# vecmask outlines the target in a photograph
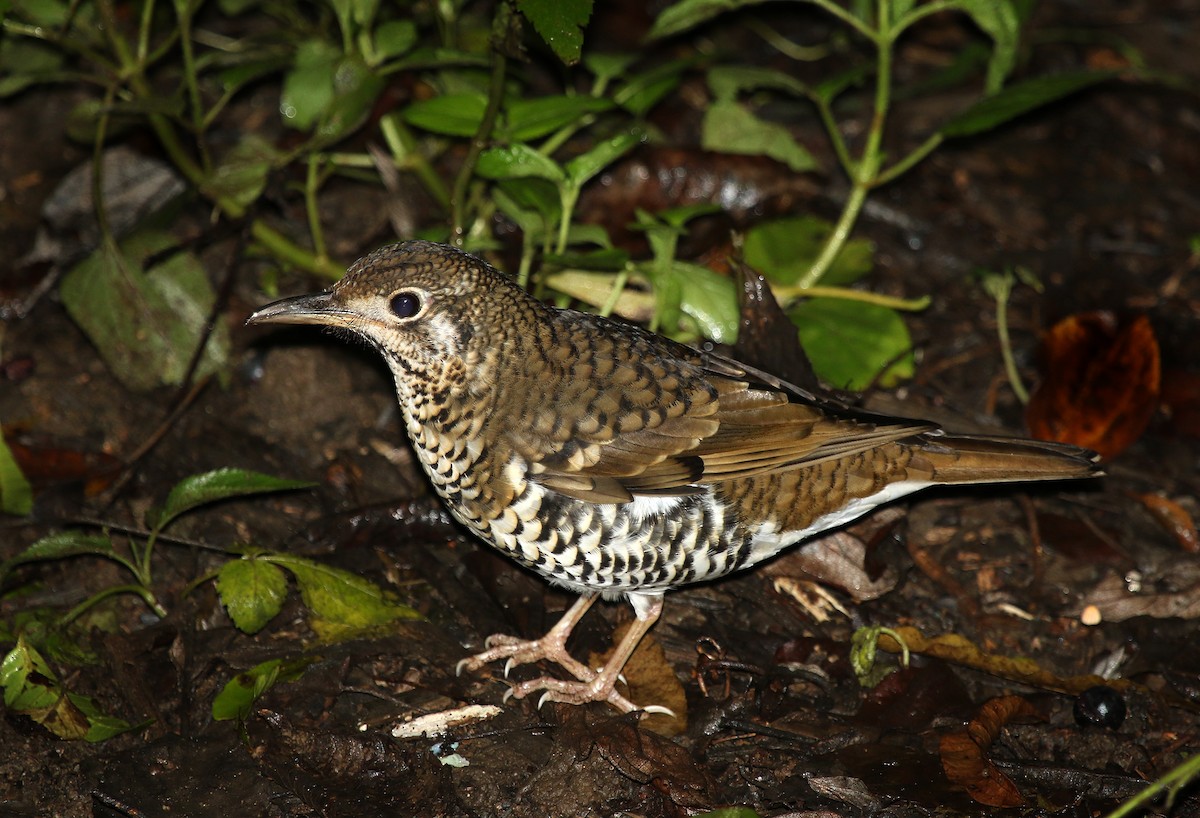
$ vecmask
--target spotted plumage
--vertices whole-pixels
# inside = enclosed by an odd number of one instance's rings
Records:
[[[692,349],[628,324],[540,303],[486,263],[444,245],[413,241],[384,248],[357,262],[330,292],[280,301],[252,315],[251,323],[314,323],[350,331],[378,349],[392,370],[405,426],[423,469],[453,515],[479,537],[542,576],[583,596],[551,633],[531,642],[496,636],[492,648],[464,662],[472,670],[502,657],[518,663],[551,657],[579,680],[541,679],[515,686],[518,697],[538,689],[561,701],[607,700],[625,710],[634,706],[612,689],[621,667],[659,612],[664,591],[746,568],[815,533],[844,524],[874,507],[930,485],[1074,478],[1095,474],[1091,452],[1035,441],[945,436],[931,423],[874,416],[819,397],[726,358]],[[573,660],[565,650],[566,636],[597,595],[629,598],[639,619],[608,665],[598,673]]]

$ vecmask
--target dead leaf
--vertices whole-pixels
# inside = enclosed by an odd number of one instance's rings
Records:
[[[1020,696],[1005,696],[988,700],[966,728],[943,736],[940,742],[940,752],[944,771],[951,781],[964,787],[973,799],[982,804],[999,807],[1013,807],[1022,805],[1025,799],[1010,779],[986,757],[986,752],[1008,722],[1017,717],[1038,715],[1032,705]]]
[[[1143,315],[1122,323],[1111,312],[1098,311],[1068,316],[1048,331],[1042,341],[1044,378],[1027,406],[1026,419],[1031,432],[1036,438],[1074,444],[1095,450],[1111,459],[1138,439],[1158,406],[1160,390],[1160,360],[1158,343],[1148,318]]]
[[[1200,539],[1195,522],[1186,509],[1178,503],[1162,495],[1147,493],[1131,493],[1131,496],[1140,501],[1157,521],[1174,536],[1182,549],[1190,553],[1200,552]]]
[[[1099,610],[1104,621],[1119,622],[1141,616],[1160,618],[1200,619],[1200,579],[1193,577],[1191,582],[1177,582],[1174,589],[1157,593],[1135,593],[1131,591],[1125,578],[1115,574],[1109,574],[1099,581],[1085,596],[1081,603],[1093,606]],[[1111,680],[1108,684],[1115,686]]]
[[[895,626],[894,630],[904,642],[911,653],[934,657],[966,667],[977,669],[1008,680],[1040,688],[1076,695],[1094,685],[1107,684],[1121,691],[1140,687],[1134,683],[1124,679],[1107,680],[1093,674],[1077,676],[1062,677],[1041,668],[1036,661],[1025,657],[1016,657],[987,653],[961,635],[952,633],[931,637],[924,636],[918,629],[908,626]],[[896,654],[901,648],[890,634],[884,633],[879,637],[878,647]]]
[[[1200,438],[1200,373],[1177,368],[1166,368],[1162,374],[1160,402],[1164,413],[1167,417],[1169,428],[1177,434],[1194,438]]]
[[[675,715],[652,714],[641,717],[640,727],[670,738],[684,731],[687,726],[687,704],[685,691],[669,662],[661,645],[652,635],[648,634],[641,641],[623,669],[622,673],[628,685],[628,699],[640,705],[656,705],[670,709]],[[613,645],[619,645],[632,622],[627,622],[616,629],[613,636]],[[591,655],[588,662],[594,667],[601,667],[611,654],[611,650],[602,655]]]

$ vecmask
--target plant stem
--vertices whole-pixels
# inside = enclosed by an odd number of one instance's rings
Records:
[[[345,274],[345,269],[327,258],[320,258],[298,246],[282,234],[261,220],[255,220],[250,227],[251,236],[268,250],[272,255],[285,264],[336,281]]]
[[[512,22],[513,12],[503,3],[497,9],[492,35],[492,68],[489,89],[488,103],[478,129],[472,139],[468,153],[456,179],[451,198],[451,221],[450,240],[453,245],[462,247],[466,235],[465,218],[467,190],[480,154],[488,145],[503,101],[505,80],[507,72],[507,59],[501,51],[501,45]]]
[[[306,179],[304,194],[307,218],[314,251],[315,259],[318,263],[328,260],[326,246],[320,221],[320,216],[317,195],[321,182],[320,175],[320,167],[323,161],[322,157],[318,153],[313,153],[308,156]]]
[[[1029,403],[1029,394],[1021,379],[1012,350],[1008,326],[1007,317],[1008,291],[1002,297],[996,297],[996,310],[997,332],[1001,348],[1001,352],[1007,376],[1014,393],[1023,406]]]
[[[61,627],[69,624],[92,607],[110,597],[128,593],[134,594],[142,598],[155,614],[161,618],[165,618],[169,614],[158,601],[152,591],[144,586],[133,584],[128,584],[111,587],[103,590],[83,601],[58,619],[57,624]]]
[[[926,309],[932,301],[930,295],[914,299],[904,299],[873,292],[833,286],[823,286],[801,287],[793,284],[792,286],[773,286],[772,290],[780,301],[785,301],[805,297],[818,297],[835,298],[873,304],[903,311],[920,311]]]
[[[1169,799],[1172,799],[1179,789],[1200,774],[1200,753],[1186,759],[1163,776],[1149,785],[1104,818],[1122,818],[1136,810],[1165,791],[1170,791]]]

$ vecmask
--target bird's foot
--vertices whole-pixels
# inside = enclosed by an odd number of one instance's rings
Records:
[[[655,705],[640,707],[615,690],[616,674],[609,675],[602,671],[594,674],[590,681],[566,681],[548,677],[544,677],[515,684],[505,695],[505,701],[510,697],[521,699],[536,691],[544,691],[538,701],[538,708],[548,701],[553,701],[577,705],[595,701],[606,702],[624,713],[639,711],[649,714],[660,714],[675,716],[674,712],[667,708]]]
[[[493,662],[505,659],[504,674],[506,678],[513,667],[536,662],[544,659],[559,665],[581,682],[590,682],[597,674],[570,655],[565,648],[565,639],[559,639],[556,632],[552,631],[539,639],[527,640],[503,634],[492,635],[486,641],[487,650],[458,662],[455,674],[460,675],[465,670],[473,672]]]

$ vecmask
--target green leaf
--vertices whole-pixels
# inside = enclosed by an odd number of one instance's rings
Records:
[[[717,273],[703,266],[675,260],[670,271],[679,281],[681,294],[680,307],[683,313],[693,319],[702,335],[718,343],[731,344],[736,341],[740,318],[734,282],[728,277]]]
[[[570,65],[578,62],[582,48],[583,30],[592,14],[592,0],[517,0],[517,7],[532,24],[538,33],[564,63]]]
[[[0,579],[2,579],[17,565],[36,561],[51,560],[83,555],[93,555],[110,558],[116,555],[108,536],[90,535],[78,530],[68,530],[43,537],[18,554],[0,564]]]
[[[2,433],[0,433],[0,513],[21,516],[25,516],[31,513],[33,505],[33,495],[31,486],[20,469]],[[0,576],[4,571],[0,570]]]
[[[517,144],[506,147],[489,148],[480,155],[476,168],[477,174],[493,180],[533,177],[559,182],[565,179],[565,173],[554,161],[525,144]]]
[[[622,54],[606,54],[592,52],[583,58],[584,66],[595,76],[597,83],[606,83],[624,75],[628,69],[639,57],[636,53]]]
[[[333,99],[321,116],[316,135],[326,144],[339,140],[356,130],[367,118],[379,92],[384,87],[384,79],[373,71],[358,54],[349,54],[337,62],[333,76]]]
[[[280,155],[274,147],[259,135],[252,133],[245,135],[230,151],[223,156],[203,185],[205,193],[218,200],[228,200],[241,209],[230,215],[238,215],[257,200],[265,188],[268,176]]]
[[[889,308],[862,302],[830,298],[812,298],[789,309],[789,316],[798,327],[800,340],[819,377],[836,388],[862,390],[875,383],[887,387],[912,376],[914,369],[910,335],[900,315]]]
[[[1015,64],[1019,45],[1020,20],[1011,0],[958,0],[958,5],[993,41],[992,55],[989,61],[985,86],[988,94],[998,93]]]
[[[64,64],[64,56],[62,52],[39,41],[11,36],[0,39],[0,98],[11,96],[32,85],[44,82],[67,79],[59,73]]]
[[[684,70],[692,63],[687,60],[674,60],[655,67],[631,78],[612,94],[614,101],[636,117],[643,117],[660,100],[681,84]]]
[[[155,530],[160,530],[181,514],[200,506],[218,501],[235,497],[279,491],[309,488],[317,484],[311,482],[279,478],[252,471],[233,468],[222,468],[183,479],[173,488],[153,524]]]
[[[609,99],[586,96],[553,95],[524,100],[516,100],[506,107],[504,135],[510,141],[525,142],[549,135],[563,127],[577,122],[586,115],[605,111],[614,107],[614,103]]]
[[[681,0],[664,9],[655,22],[647,36],[648,40],[659,39],[681,33],[702,24],[723,13],[761,3],[768,0]]]
[[[0,662],[0,685],[3,689],[5,706],[13,712],[26,715],[58,737],[69,740],[99,740],[129,729],[129,725],[121,720],[102,715],[91,699],[70,693],[61,687],[56,676],[39,652],[28,643],[23,636],[19,636],[16,645]]]
[[[808,88],[804,83],[781,71],[773,69],[752,66],[730,65],[722,65],[710,69],[707,75],[707,82],[716,99],[722,101],[732,101],[740,93],[763,88],[782,91],[802,97],[808,93]]]
[[[287,660],[280,658],[265,661],[237,675],[226,684],[214,699],[212,707],[213,718],[218,721],[236,718],[242,722],[249,716],[251,705],[278,683],[295,681],[300,678],[308,667],[315,662],[315,658],[304,657]]]
[[[404,19],[400,20],[390,20],[380,24],[374,31],[374,46],[377,56],[383,59],[396,58],[410,51],[417,43],[418,33],[415,25],[411,20]]]
[[[487,99],[485,95],[476,93],[464,93],[436,97],[414,103],[404,110],[403,117],[407,123],[431,132],[447,136],[466,137],[474,136],[481,123],[487,106]]]
[[[811,154],[795,140],[784,126],[759,119],[746,108],[735,101],[718,101],[712,103],[706,110],[702,125],[701,141],[703,149],[734,154],[764,155],[780,161],[796,172],[804,172],[818,168],[818,164]]]
[[[570,160],[566,165],[567,176],[572,184],[578,188],[640,142],[645,138],[645,132],[639,128],[634,128],[629,131],[599,142],[588,151]]]
[[[544,179],[533,177],[524,177],[516,179],[505,179],[500,181],[497,188],[507,194],[515,204],[523,209],[535,212],[540,215],[546,225],[556,225],[561,217],[561,200],[556,187],[550,182]]]
[[[377,585],[359,576],[318,562],[287,554],[272,554],[261,557],[290,571],[295,577],[305,604],[314,614],[309,623],[322,639],[332,640],[349,636],[367,629],[401,619],[418,619],[421,615],[411,608],[394,601],[393,597]]]
[[[283,571],[274,565],[252,557],[230,560],[221,568],[216,581],[216,587],[220,597],[236,627],[248,634],[255,634],[279,613],[287,593],[287,581]]]
[[[834,227],[828,221],[811,216],[800,216],[774,220],[756,225],[747,232],[744,243],[744,256],[748,264],[778,284],[793,285],[808,271],[831,234]],[[845,244],[833,263],[819,282],[824,285],[845,285],[855,282],[873,269],[874,249],[873,243],[865,239],[852,239]]]
[[[206,327],[216,297],[203,266],[191,252],[173,252],[151,270],[142,269],[143,259],[172,247],[175,239],[164,233],[145,231],[132,236],[115,249],[109,241],[67,273],[60,287],[61,298],[69,313],[100,352],[113,374],[132,390],[143,391],[162,385],[180,385]],[[195,377],[200,378],[226,365],[229,354],[228,321],[219,320],[208,341]]]
[[[1082,70],[1042,76],[1011,85],[992,96],[985,98],[950,120],[939,130],[945,138],[965,137],[987,131],[1037,108],[1116,77],[1117,71],[1090,71]]]
[[[342,55],[338,49],[321,39],[311,39],[301,43],[297,49],[294,67],[285,75],[280,100],[280,111],[287,126],[304,131],[310,130],[331,104],[334,96],[334,73],[336,65]]]

